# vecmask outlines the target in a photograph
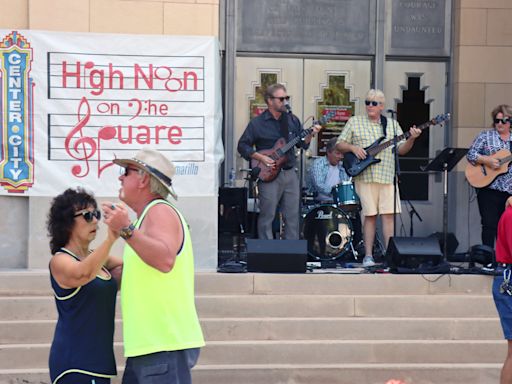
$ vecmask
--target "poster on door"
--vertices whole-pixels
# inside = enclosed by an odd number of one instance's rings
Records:
[[[23,31],[0,30],[0,99],[1,117],[0,190],[2,195],[19,196],[55,196],[68,187],[81,186],[100,196],[116,196],[119,188],[119,167],[112,163],[113,158],[132,158],[140,148],[149,147],[162,151],[176,166],[175,187],[179,196],[216,196],[218,187],[218,167],[223,158],[221,130],[222,115],[220,89],[220,61],[218,40],[213,37],[204,37],[45,32],[29,30]]]

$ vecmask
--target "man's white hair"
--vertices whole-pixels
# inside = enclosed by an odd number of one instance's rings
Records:
[[[379,89],[370,89],[367,94],[366,96],[366,100],[382,102],[380,103],[384,104],[385,102],[385,96],[383,92]]]

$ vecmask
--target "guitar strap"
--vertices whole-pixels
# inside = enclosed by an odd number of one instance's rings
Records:
[[[387,137],[387,119],[384,115],[380,115],[381,127],[382,125],[383,133],[384,137]]]

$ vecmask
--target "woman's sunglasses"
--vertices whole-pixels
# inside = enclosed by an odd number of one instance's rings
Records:
[[[79,212],[74,215],[74,217],[83,216],[86,222],[90,223],[91,222],[92,222],[94,217],[99,221],[101,218],[101,212],[98,210],[91,211],[87,210],[82,210],[84,211]]]
[[[280,97],[276,97],[272,96],[272,99],[277,99],[281,101],[282,102],[284,102],[284,100],[288,100],[286,101],[290,100],[290,96]]]
[[[375,107],[379,105],[380,103],[381,102],[375,101],[365,100],[365,105],[367,106],[371,105]]]
[[[495,118],[494,121],[495,124],[500,124],[498,123],[505,124],[510,123],[510,119],[509,118],[505,118],[499,119],[500,118]]]

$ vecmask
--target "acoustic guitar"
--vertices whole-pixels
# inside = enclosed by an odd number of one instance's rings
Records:
[[[368,167],[381,161],[382,160],[374,157],[383,150],[400,141],[409,137],[412,134],[408,131],[400,135],[394,136],[394,138],[382,143],[381,142],[385,137],[381,137],[369,146],[365,148],[367,155],[365,159],[359,159],[354,153],[350,152],[345,153],[344,156],[343,165],[346,171],[351,177],[355,177],[365,170]],[[429,121],[417,126],[418,129],[422,130],[430,126],[439,124],[450,119],[450,114],[446,113],[435,117]]]
[[[498,159],[499,163],[499,168],[495,169],[492,168],[487,165],[479,164],[474,165],[468,162],[465,171],[465,175],[470,185],[476,188],[482,188],[491,184],[498,176],[507,172],[510,161],[512,161],[512,155],[510,151],[506,149],[501,149],[501,150],[489,156],[494,159]]]

